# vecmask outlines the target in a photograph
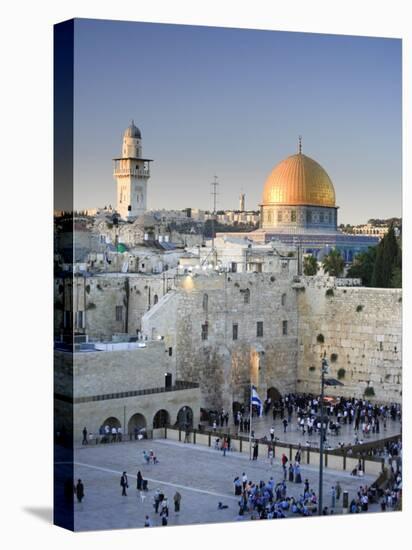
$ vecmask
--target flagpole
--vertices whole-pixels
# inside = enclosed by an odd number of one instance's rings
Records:
[[[252,388],[252,384],[250,384],[250,390],[249,417],[249,458],[251,461],[252,455],[252,446],[251,442],[252,424],[252,392],[253,392]]]

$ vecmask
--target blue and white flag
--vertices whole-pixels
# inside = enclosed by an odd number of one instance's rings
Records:
[[[263,416],[263,407],[262,402],[254,386],[252,386],[251,401],[252,406],[254,405],[258,407],[260,417]]]

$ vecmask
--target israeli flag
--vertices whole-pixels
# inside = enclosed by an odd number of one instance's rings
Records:
[[[259,417],[262,417],[263,415],[263,407],[262,402],[254,386],[252,386],[251,400],[251,404],[257,406],[259,410]]]

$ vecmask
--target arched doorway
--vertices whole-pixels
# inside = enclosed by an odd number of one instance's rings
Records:
[[[157,411],[153,419],[153,428],[155,429],[164,427],[170,424],[170,416],[167,410],[162,409],[158,411]]]
[[[179,411],[177,415],[177,424],[178,426],[183,428],[187,427],[191,428],[193,425],[193,412],[191,408],[187,406],[183,406]]]
[[[102,424],[103,427],[108,426],[111,430],[114,426],[117,430],[117,428],[121,427],[121,422],[115,417],[110,417],[106,419]]]
[[[232,410],[234,414],[238,414],[236,413],[241,410],[242,406],[241,402],[235,401],[232,404]]]
[[[270,387],[267,391],[267,399],[271,398],[271,403],[273,403],[280,400],[281,399],[281,395],[279,391],[274,387]]]
[[[140,413],[136,413],[129,419],[128,426],[128,433],[131,434],[135,433],[136,430],[139,431],[146,428],[147,425],[145,417],[141,414]]]

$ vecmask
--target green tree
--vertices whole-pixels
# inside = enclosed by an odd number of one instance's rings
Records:
[[[316,259],[313,255],[309,255],[304,257],[303,268],[304,275],[309,276],[317,275],[316,274],[319,268],[318,263]]]
[[[376,246],[374,247],[369,247],[366,252],[362,252],[356,255],[347,273],[347,278],[361,278],[363,286],[371,286],[372,275],[376,258],[377,248]]]
[[[394,267],[392,274],[391,282],[390,286],[393,288],[402,288],[402,269],[399,267]]]
[[[324,256],[322,264],[325,272],[332,276],[338,277],[342,274],[344,267],[344,260],[339,250],[335,248],[335,249],[331,250],[328,254]]]
[[[392,286],[392,280],[394,276],[394,270],[398,269],[401,270],[401,251],[396,238],[393,226],[392,224],[388,232],[380,242],[377,247],[376,257],[370,286],[382,288],[388,288]],[[399,273],[398,274],[395,282],[399,282]]]

